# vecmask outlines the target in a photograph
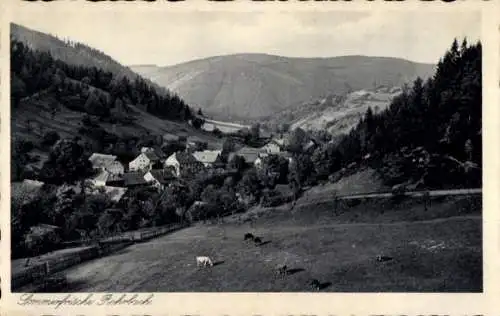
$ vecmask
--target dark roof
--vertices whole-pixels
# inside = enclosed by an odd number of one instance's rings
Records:
[[[152,151],[149,151],[142,153],[147,156],[146,157],[152,161],[159,161],[160,159],[156,153]]]
[[[161,183],[167,183],[171,180],[176,178],[172,170],[170,168],[168,169],[159,169],[151,170],[150,172],[153,177],[158,181]]]
[[[146,180],[144,178],[145,173],[143,172],[129,172],[123,174],[123,178],[126,186],[138,185],[147,184]]]
[[[192,154],[180,151],[176,153],[176,157],[180,164],[193,164],[200,163]]]

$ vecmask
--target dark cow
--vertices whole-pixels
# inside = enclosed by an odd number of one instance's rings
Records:
[[[246,233],[244,236],[244,240],[246,241],[248,240],[252,240],[253,242],[254,238],[254,235],[250,233]]]
[[[378,255],[376,258],[377,261],[380,262],[384,262],[392,260],[393,258],[388,256]]]
[[[309,284],[312,289],[318,291],[316,290],[320,290],[321,284],[317,279],[313,279]]]

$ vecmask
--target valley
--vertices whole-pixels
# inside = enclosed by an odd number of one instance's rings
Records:
[[[11,29],[11,255],[15,291],[65,292],[126,291],[357,292],[482,292],[482,44],[455,41],[436,64],[423,64],[399,58],[352,55],[327,58],[293,58],[267,54],[246,53],[214,56],[165,67],[148,64],[126,67],[96,48],[12,24]],[[56,279],[59,288],[49,287]]]

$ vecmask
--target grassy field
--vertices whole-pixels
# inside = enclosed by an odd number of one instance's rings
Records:
[[[453,197],[433,200],[427,212],[416,198],[398,202],[383,200],[344,203],[336,206],[331,203],[267,210],[251,224],[227,220],[224,224],[215,225],[201,224],[143,243],[133,245],[117,253],[82,264],[65,271],[70,283],[65,292],[124,291],[136,292],[175,291],[239,291],[290,292],[311,291],[307,284],[313,277],[322,283],[322,291],[351,292],[395,292],[400,291],[435,292],[480,292],[482,288],[482,247],[481,197]],[[196,269],[195,257],[200,255],[209,255],[216,263],[212,269]],[[273,274],[276,264],[287,264],[291,273],[283,279],[275,279]],[[245,243],[242,236],[247,232],[261,236],[264,242],[261,246]],[[376,255],[392,256],[391,261],[377,262]]]

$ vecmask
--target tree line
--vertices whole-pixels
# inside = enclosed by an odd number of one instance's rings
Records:
[[[335,144],[328,144],[317,150],[312,157],[315,162],[317,176],[324,177],[341,169],[354,162],[358,163],[367,161],[377,169],[384,180],[389,184],[394,184],[409,181],[420,181],[428,187],[463,186],[481,186],[482,136],[482,72],[481,57],[482,48],[480,42],[469,45],[465,38],[460,46],[455,38],[450,48],[437,65],[435,75],[424,82],[421,78],[417,78],[411,86],[405,86],[401,94],[395,98],[387,109],[375,115],[370,107],[355,128]]]
[[[126,112],[126,105],[136,105],[152,114],[165,119],[186,121],[192,117],[191,109],[180,97],[165,90],[162,92],[146,80],[138,76],[133,80],[124,75],[117,75],[99,68],[79,65],[71,65],[52,57],[50,53],[31,49],[24,43],[13,38],[11,38],[11,100],[13,108],[17,107],[21,99],[42,94],[49,95],[56,98],[56,100],[67,107],[94,115],[105,117],[109,117],[113,109],[120,112]]]

